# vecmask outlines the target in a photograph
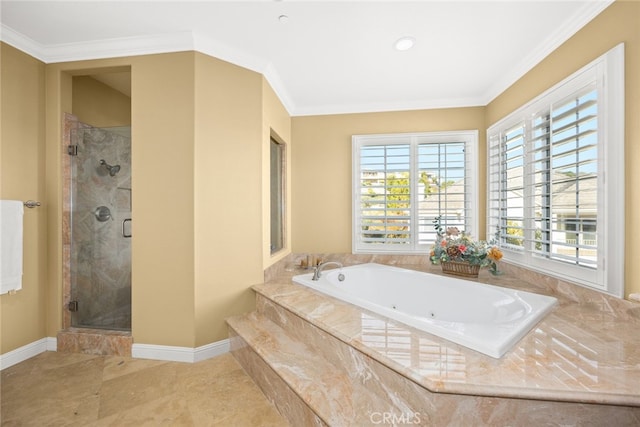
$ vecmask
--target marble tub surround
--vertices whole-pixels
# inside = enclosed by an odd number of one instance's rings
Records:
[[[267,268],[264,273],[265,284],[266,283],[278,280],[285,280],[297,274],[301,274],[312,270],[302,267],[302,266],[310,256],[317,260],[324,262],[332,261],[341,263],[345,266],[357,264],[370,263],[370,262],[389,265],[395,265],[412,266],[418,268],[422,267],[427,259],[424,255],[396,255],[374,254],[342,254],[320,253],[313,254],[303,253],[301,254],[291,254],[281,260],[277,263]]]
[[[579,309],[572,307],[556,309],[543,320],[509,352],[500,359],[494,359],[445,340],[373,314],[351,305],[293,284],[260,284],[253,288],[258,294],[273,301],[367,355],[387,365],[433,392],[442,392],[500,397],[546,399],[573,402],[637,406],[640,417],[640,345],[638,341],[636,325],[618,324],[602,318],[587,308]]]
[[[405,405],[405,410],[423,411],[422,416],[437,425],[449,424],[453,418],[430,419],[437,407],[437,413],[448,414],[446,407],[476,415],[475,425],[507,424],[533,422],[549,425],[640,425],[640,350],[638,304],[622,300],[557,280],[539,276],[516,267],[501,265],[504,275],[495,277],[483,270],[477,281],[556,296],[560,305],[501,359],[494,359],[439,338],[375,315],[351,305],[291,283],[290,277],[301,272],[294,255],[265,273],[270,282],[253,287],[257,294],[257,312],[280,326],[289,339],[303,342],[332,366],[347,366],[363,375],[358,381],[376,380],[368,384],[382,383],[388,392],[387,402],[414,395],[421,396],[417,402]],[[388,264],[437,273],[439,267],[413,261],[419,257],[408,257],[405,266],[396,257]],[[381,260],[374,257],[329,255],[322,254],[324,260],[340,261],[347,265]],[[293,357],[289,361],[291,370],[300,369]],[[278,340],[272,336],[265,341],[266,348]],[[359,362],[354,365],[354,354]]]
[[[309,397],[305,400],[288,384],[296,378],[312,378],[306,375],[300,375],[300,369],[292,370],[287,374],[287,359],[293,355],[285,349],[293,347],[304,348],[305,361],[317,361],[305,347],[297,345],[286,339],[287,335],[280,330],[276,329],[276,325],[261,317],[254,312],[247,316],[240,316],[229,320],[229,334],[231,345],[231,351],[233,355],[253,380],[263,391],[272,404],[294,425],[315,426],[323,426],[327,425],[316,413],[309,404]],[[319,402],[329,403],[331,399],[327,399],[321,388],[316,388],[321,392],[315,394],[320,396]],[[278,367],[285,367],[284,373],[277,372]],[[263,345],[257,345],[256,341],[262,341]],[[263,344],[270,341],[271,345]],[[246,340],[251,341],[250,346]],[[314,366],[325,366],[322,364]]]
[[[593,305],[596,310],[600,309],[621,319],[631,317],[640,318],[639,312],[640,306],[639,302],[617,298],[591,289],[506,262],[501,262],[497,265],[502,275],[492,275],[486,268],[481,270],[478,278],[465,278],[465,280],[477,281],[515,289],[520,289],[552,296],[560,296],[565,302],[575,302],[585,305]],[[431,264],[426,256],[420,255],[355,254],[318,253],[316,257],[324,262],[331,261],[339,262],[346,266],[367,263],[376,263],[417,270],[437,274],[442,274],[440,266]],[[264,283],[286,281],[295,275],[311,271],[300,267],[301,261],[306,258],[307,254],[292,254],[265,270]]]
[[[229,319],[232,352],[249,374],[292,425],[377,425],[382,417],[396,420],[395,425],[456,426],[466,425],[481,426],[512,425],[586,425],[600,426],[609,424],[618,426],[635,425],[640,421],[637,407],[550,401],[536,399],[502,398],[445,392],[432,392],[403,374],[319,328],[275,302],[258,294],[256,312]],[[455,381],[465,381],[465,355],[453,349],[448,351],[435,345],[430,352],[442,359],[442,365],[432,364],[428,369]],[[388,353],[402,352],[401,338],[400,344],[392,342],[386,344]]]

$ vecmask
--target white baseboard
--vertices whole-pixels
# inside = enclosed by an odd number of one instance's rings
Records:
[[[49,351],[57,351],[57,338],[55,337],[47,337],[46,340],[47,340],[46,345],[46,350]]]
[[[195,348],[171,346],[166,346],[147,344],[138,344],[134,343],[132,347],[132,357],[137,358],[172,361],[193,363],[204,360],[226,353],[230,351],[230,343],[229,339],[223,340]]]
[[[193,363],[208,359],[216,356],[224,354],[230,351],[230,339],[226,339],[195,348],[141,344],[133,344],[132,349],[132,357],[139,358]],[[46,351],[57,351],[57,339],[54,337],[46,337],[4,354],[0,355],[0,370],[7,368],[38,355]]]
[[[46,351],[57,351],[57,339],[54,337],[46,337],[1,355],[0,356],[0,371],[26,360]]]

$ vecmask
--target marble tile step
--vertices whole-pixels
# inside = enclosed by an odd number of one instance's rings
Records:
[[[287,331],[290,337],[295,340],[304,342],[308,346],[312,348],[315,353],[321,356],[332,364],[341,366],[345,364],[345,359],[355,359],[354,348],[346,344],[339,338],[334,335],[330,332],[322,329],[309,320],[302,317],[283,306],[278,301],[257,292],[256,297],[256,311]],[[321,310],[332,303],[328,302],[323,306],[317,308]]]
[[[366,425],[370,423],[370,413],[362,409],[372,407],[385,408],[389,405],[388,401],[371,392],[368,388],[354,380],[344,368],[329,362],[313,348],[295,338],[285,330],[260,313],[254,312],[248,314],[227,319],[228,324],[251,348],[310,408],[322,420],[329,425]]]

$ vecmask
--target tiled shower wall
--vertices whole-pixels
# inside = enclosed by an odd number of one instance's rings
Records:
[[[107,129],[90,127],[76,121],[69,133],[71,143],[77,145],[78,156],[69,157],[66,176],[69,184],[67,194],[70,200],[68,207],[68,226],[63,228],[70,231],[68,250],[68,276],[69,290],[65,289],[65,304],[72,300],[78,301],[78,311],[66,316],[65,326],[114,329],[131,329],[131,237],[124,237],[131,234],[131,213],[131,151],[130,128]],[[105,221],[99,221],[95,211],[101,207],[106,207],[112,215]],[[106,167],[100,164],[101,159],[111,165],[120,165],[120,171],[112,177]]]

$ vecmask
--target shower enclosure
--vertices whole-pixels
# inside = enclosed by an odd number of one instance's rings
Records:
[[[132,228],[131,203],[132,199],[131,182],[131,148],[130,127],[114,128],[97,128],[81,125],[71,132],[71,144],[67,147],[70,158],[70,255],[69,260],[70,294],[67,308],[71,314],[71,327],[117,330],[131,330],[131,250]]]

